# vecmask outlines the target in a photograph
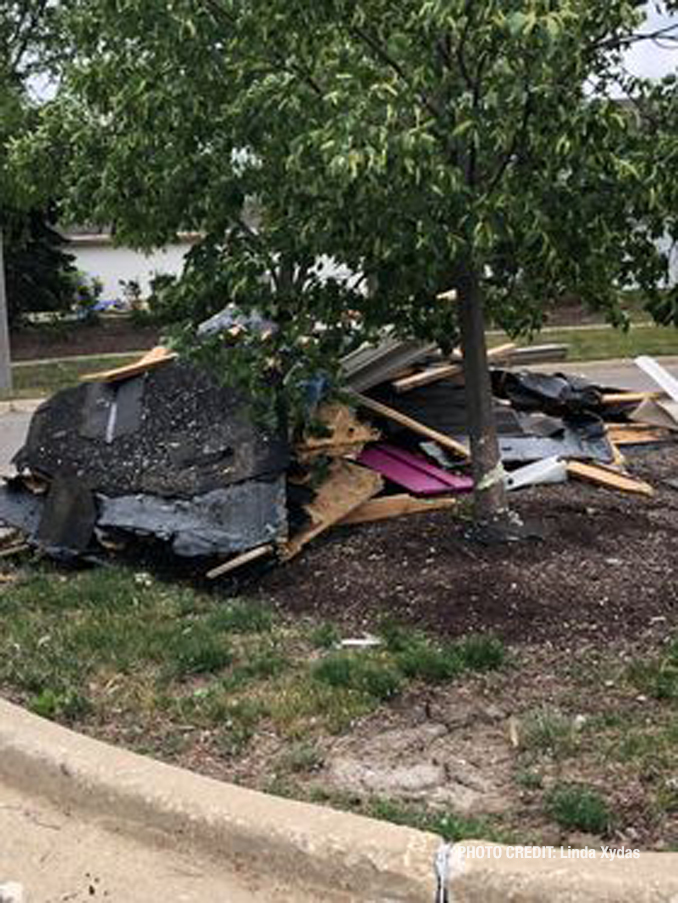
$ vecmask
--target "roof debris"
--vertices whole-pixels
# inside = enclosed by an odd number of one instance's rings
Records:
[[[331,529],[435,510],[454,509],[471,489],[463,366],[458,351],[444,359],[437,347],[389,337],[377,347],[365,346],[344,357],[343,370],[348,387],[343,401],[321,401],[305,434],[291,437],[281,417],[276,426],[260,426],[246,397],[162,346],[154,349],[134,364],[87,376],[81,385],[57,393],[35,412],[25,444],[13,458],[17,470],[0,489],[0,521],[15,528],[6,554],[36,547],[57,558],[114,556],[148,542],[181,557],[206,561],[210,580],[250,565],[290,560],[319,535]],[[501,477],[512,491],[574,478],[617,491],[650,496],[654,488],[626,473],[619,446],[671,440],[678,429],[678,383],[651,358],[636,361],[665,391],[638,393],[594,385],[581,377],[512,369],[519,361],[563,358],[562,345],[518,349],[511,343],[490,351],[496,422],[502,458]],[[206,323],[206,331],[274,328],[268,322],[238,319],[230,310]]]

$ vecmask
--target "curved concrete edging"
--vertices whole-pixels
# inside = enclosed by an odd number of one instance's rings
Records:
[[[432,903],[435,887],[433,861],[440,840],[434,835],[312,805],[279,798],[218,781],[82,736],[0,699],[0,777],[16,787],[88,813],[116,828],[143,836],[156,843],[171,845],[180,839],[183,846],[199,850],[231,864],[235,870],[258,877],[271,877],[317,894],[317,900],[387,901],[391,903]]]
[[[19,788],[82,811],[102,822],[165,846],[182,845],[213,856],[245,873],[285,881],[323,901],[346,900],[379,903],[435,903],[434,858],[441,842],[434,835],[304,803],[282,799],[209,779],[79,735],[0,699],[0,777]],[[516,858],[516,850],[480,841],[464,844],[472,852],[459,862],[460,844],[453,849],[450,864],[449,903],[661,903],[678,903],[678,854],[641,853],[638,859],[616,861],[562,858],[557,850],[548,858]],[[499,856],[473,857],[480,846],[499,851]]]

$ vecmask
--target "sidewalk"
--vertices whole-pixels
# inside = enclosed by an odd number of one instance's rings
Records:
[[[61,808],[18,791],[0,782],[0,886],[14,881],[23,888],[23,898],[16,896],[17,903],[77,903],[104,901],[111,903],[246,903],[262,903],[273,900],[298,900],[302,903],[311,903],[289,893],[283,888],[264,888],[261,883],[230,874],[215,862],[183,852],[180,837],[172,848],[154,848],[135,840],[132,835],[106,830],[105,819],[87,820],[67,807]]]

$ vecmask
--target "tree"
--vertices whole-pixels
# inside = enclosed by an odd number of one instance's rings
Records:
[[[666,320],[678,309],[676,293],[661,292],[668,271],[654,239],[667,232],[677,239],[675,161],[675,81],[654,87],[623,74],[622,50],[642,35],[643,3],[626,0],[403,0],[270,0],[267,4],[237,0],[120,2],[74,2],[70,21],[76,53],[53,117],[44,122],[42,142],[62,139],[71,211],[115,222],[121,238],[141,245],[160,243],[181,227],[203,230],[207,236],[188,267],[182,299],[189,317],[193,299],[218,308],[226,299],[261,308],[281,326],[265,353],[288,373],[300,373],[300,357],[313,366],[338,350],[347,308],[357,312],[365,332],[391,323],[404,335],[438,339],[447,348],[461,338],[469,393],[468,404],[478,519],[490,520],[506,509],[501,468],[492,422],[484,336],[485,316],[515,334],[540,327],[546,302],[572,291],[620,325],[619,287],[637,284]],[[326,254],[360,275],[369,292],[352,283],[320,283],[314,261]],[[436,296],[454,287],[457,304],[441,305]],[[630,104],[623,107],[609,92],[620,85]],[[247,217],[247,199],[256,199],[258,220]],[[312,327],[319,319],[330,327],[318,336]]]
[[[71,305],[73,298],[73,257],[62,251],[63,239],[54,229],[55,206],[51,199],[51,185],[44,194],[22,192],[13,175],[8,159],[11,143],[30,130],[35,117],[34,104],[30,95],[30,80],[51,73],[64,54],[64,46],[60,39],[58,8],[45,0],[9,0],[0,11],[0,47],[4,48],[0,61],[0,232],[4,237],[4,258],[9,319],[15,322],[24,312],[38,310],[59,310]]]

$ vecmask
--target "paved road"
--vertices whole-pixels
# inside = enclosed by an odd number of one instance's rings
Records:
[[[244,903],[269,903],[274,900],[312,903],[308,897],[297,889],[267,886],[252,876],[234,875],[210,859],[187,855],[179,838],[169,846],[147,844],[117,830],[109,830],[105,824],[73,814],[68,808],[59,809],[47,802],[28,796],[0,782],[0,887],[14,882],[23,889],[23,896],[16,895],[17,903],[86,903]]]

